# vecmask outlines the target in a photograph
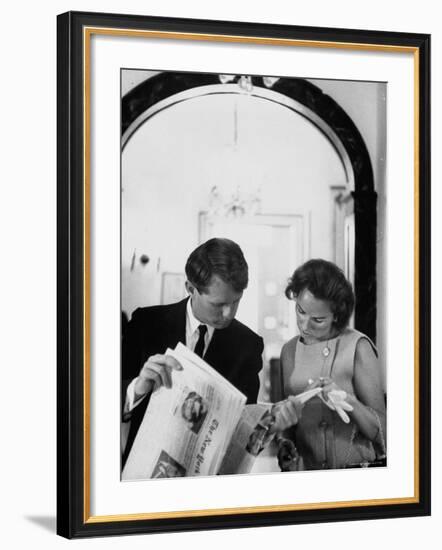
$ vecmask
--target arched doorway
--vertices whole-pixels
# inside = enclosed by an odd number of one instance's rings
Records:
[[[316,86],[304,79],[235,76],[206,74],[161,72],[141,83],[126,94],[122,100],[122,144],[124,148],[136,130],[151,117],[176,104],[204,95],[238,93],[238,89],[261,99],[277,103],[295,111],[313,123],[327,138],[339,155],[346,175],[346,185],[353,200],[354,218],[354,284],[356,300],[354,327],[376,340],[376,239],[377,213],[376,206],[377,196],[374,189],[373,172],[368,152],[362,136],[352,120],[339,105]]]

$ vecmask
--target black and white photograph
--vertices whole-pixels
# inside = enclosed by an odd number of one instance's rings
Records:
[[[190,391],[185,398],[181,406],[180,411],[182,417],[189,429],[194,433],[198,434],[207,415],[207,404],[203,397],[194,391]]]
[[[162,451],[155,466],[152,477],[157,478],[184,477],[185,473],[185,469],[176,461],[169,455],[164,451]]]
[[[246,475],[285,472],[302,477],[304,471],[387,467],[387,363],[386,282],[387,122],[388,82],[320,79],[313,75],[294,77],[268,75],[162,71],[125,68],[121,69],[121,465],[123,481],[177,476],[154,462],[154,443],[175,453],[187,475],[215,475],[223,471],[221,457],[227,443],[254,441],[260,417],[266,420],[259,448],[247,445],[249,459]],[[256,412],[258,421],[247,425],[245,410],[261,404],[273,413]],[[193,427],[187,431],[172,412],[179,406]],[[189,403],[182,401],[183,388],[187,388]]]
[[[256,425],[247,442],[246,448],[247,452],[254,456],[256,456],[261,453],[261,451],[265,449],[269,442],[268,441],[269,438],[274,437],[271,433],[270,427],[274,420],[274,418],[270,411],[266,411],[260,420]]]

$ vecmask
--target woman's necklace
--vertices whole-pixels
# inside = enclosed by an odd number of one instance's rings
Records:
[[[329,343],[330,343],[330,339],[332,339],[336,337],[336,334],[332,333],[331,332],[329,340],[328,338],[325,346],[322,350],[322,355],[326,358],[328,357],[331,351]]]
[[[322,365],[320,373],[320,381],[322,377],[323,378],[328,377],[326,366],[328,357],[330,354],[329,340],[327,340],[325,344],[325,347],[321,350],[321,354],[323,358],[322,363]]]

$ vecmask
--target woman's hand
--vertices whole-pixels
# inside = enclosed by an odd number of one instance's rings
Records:
[[[274,432],[283,431],[297,424],[302,414],[303,403],[300,403],[295,396],[289,396],[288,398],[282,401],[275,403],[272,409],[272,414],[274,418],[274,421],[269,431]]]
[[[354,396],[341,389],[331,378],[320,378],[319,381],[322,391],[319,396],[326,406],[332,410],[336,411],[336,412],[345,423],[349,423],[350,419],[347,412],[353,411],[352,401],[354,401]]]

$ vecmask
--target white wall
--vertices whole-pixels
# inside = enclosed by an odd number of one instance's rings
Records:
[[[303,215],[306,231],[310,231],[310,249],[305,255],[334,260],[333,237],[333,208],[330,185],[346,185],[344,169],[332,145],[317,128],[303,117],[270,101],[241,95],[208,95],[177,104],[157,114],[135,132],[125,147],[122,157],[122,300],[123,308],[130,314],[135,307],[159,303],[161,274],[166,271],[181,272],[188,254],[198,245],[198,214],[208,209],[210,190],[215,186],[226,198],[240,186],[243,193],[259,193],[261,201],[260,213],[271,215]],[[145,267],[137,260],[143,252],[152,259]],[[137,259],[132,269],[132,258],[136,250]]]
[[[442,485],[439,463],[442,452],[442,404],[434,391],[434,475],[433,517],[239,530],[91,540],[68,542],[54,535],[55,499],[55,14],[71,9],[219,19],[262,21],[273,23],[422,32],[433,32],[433,149],[435,153],[442,149],[440,98],[442,94],[441,72],[442,34],[436,3],[424,0],[419,3],[405,1],[400,4],[400,18],[397,4],[376,0],[363,4],[340,0],[331,3],[325,0],[304,4],[276,0],[271,3],[227,1],[209,4],[205,1],[152,0],[148,3],[131,0],[93,0],[86,2],[62,0],[51,4],[27,2],[5,4],[2,13],[2,79],[1,96],[3,131],[2,136],[2,194],[0,219],[2,239],[2,316],[0,332],[2,336],[2,450],[0,462],[2,474],[1,511],[2,528],[0,538],[4,548],[60,548],[74,545],[78,548],[145,548],[149,545],[165,548],[231,548],[252,547],[262,549],[291,545],[314,549],[350,544],[360,550],[398,546],[404,549],[436,545],[440,534]],[[442,189],[440,185],[433,185],[433,281],[441,280]],[[442,306],[440,285],[434,285],[432,300],[434,314],[433,343],[433,387],[441,387],[442,349],[437,345],[442,326],[438,311]],[[433,154],[433,181],[439,183],[442,177],[440,155]]]

